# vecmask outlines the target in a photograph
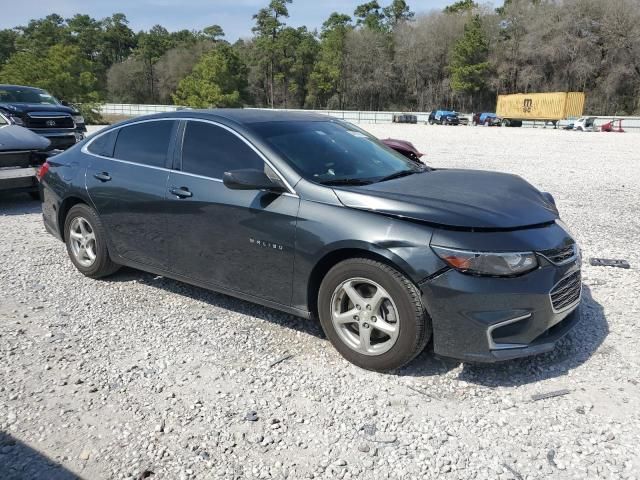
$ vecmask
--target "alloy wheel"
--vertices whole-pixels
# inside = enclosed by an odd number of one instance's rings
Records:
[[[69,235],[71,250],[77,262],[84,267],[91,267],[96,260],[96,241],[95,234],[89,222],[84,217],[76,217],[71,222],[69,229]]]
[[[390,350],[397,341],[400,327],[398,311],[393,300],[387,291],[377,283],[371,280],[363,278],[351,278],[341,283],[334,291],[331,302],[331,315],[333,325],[339,337],[345,345],[363,355],[375,356],[383,354]]]

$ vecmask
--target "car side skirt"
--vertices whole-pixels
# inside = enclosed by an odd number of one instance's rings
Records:
[[[223,287],[219,285],[200,281],[164,270],[150,267],[145,265],[134,262],[119,256],[115,257],[111,255],[113,261],[121,265],[168,278],[212,291],[247,301],[277,310],[303,318],[309,319],[312,315],[309,311],[296,308],[275,302],[234,290]]]

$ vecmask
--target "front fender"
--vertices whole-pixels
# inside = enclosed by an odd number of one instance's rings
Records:
[[[383,258],[417,284],[422,280],[443,268],[444,264],[432,251],[429,247],[433,229],[426,225],[388,216],[373,212],[354,209],[342,206],[302,201],[300,207],[296,235],[296,253],[294,265],[294,278],[292,296],[292,307],[307,310],[315,299],[309,298],[314,289],[310,289],[310,283],[319,269],[323,272],[339,261],[356,255],[360,252]]]

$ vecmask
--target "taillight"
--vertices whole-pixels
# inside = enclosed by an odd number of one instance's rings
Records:
[[[38,181],[40,181],[46,174],[49,171],[50,165],[48,162],[44,162],[39,168],[36,174]]]

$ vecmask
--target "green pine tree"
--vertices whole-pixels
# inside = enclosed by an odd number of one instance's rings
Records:
[[[454,92],[472,94],[481,91],[486,87],[486,81],[490,66],[488,59],[489,49],[488,39],[482,27],[481,19],[479,15],[473,15],[465,26],[463,36],[456,43],[454,47],[450,65],[451,77],[451,85]]]
[[[241,106],[247,84],[247,69],[231,46],[225,43],[218,43],[214,49],[204,55],[194,67],[192,73],[181,80],[173,99],[176,104],[200,108],[223,107],[237,107]]]

